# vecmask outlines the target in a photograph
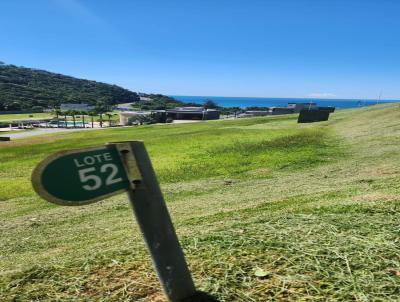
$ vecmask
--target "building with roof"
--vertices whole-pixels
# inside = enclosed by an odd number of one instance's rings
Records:
[[[270,107],[269,110],[270,115],[276,115],[291,114],[295,112],[293,108],[285,107]]]
[[[288,105],[287,107],[294,110],[295,113],[299,113],[301,110],[306,109],[313,109],[318,105],[314,102],[310,102],[304,103],[291,102],[293,103],[288,103]]]
[[[120,112],[119,115],[120,121],[120,125],[127,125],[132,124],[133,121],[138,121],[151,118],[151,111],[126,111],[124,112]]]
[[[166,109],[167,117],[168,118],[175,120],[216,120],[220,118],[220,111],[216,109],[208,109],[201,107],[179,107],[172,109]]]
[[[139,111],[127,111],[119,113],[120,121],[120,125],[127,125],[132,124],[132,121],[137,120],[137,121],[146,120],[150,121],[153,123],[163,123],[170,122],[174,120],[215,120],[220,118],[220,112],[215,109],[206,109],[202,107],[176,107],[178,108],[163,110]]]

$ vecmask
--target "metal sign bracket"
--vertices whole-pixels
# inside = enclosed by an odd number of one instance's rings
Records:
[[[138,168],[136,159],[130,143],[126,142],[121,143],[110,143],[106,146],[115,146],[118,152],[122,162],[132,190],[135,190],[137,185],[141,183],[142,179],[139,168]]]

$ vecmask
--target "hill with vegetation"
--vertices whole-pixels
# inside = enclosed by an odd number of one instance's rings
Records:
[[[399,104],[387,104],[355,109],[337,110],[326,123],[296,124],[296,115],[217,121],[188,124],[156,125],[76,132],[32,137],[0,144],[0,227],[1,231],[0,252],[0,301],[165,301],[125,193],[91,205],[78,207],[64,207],[51,204],[41,199],[34,193],[30,183],[30,173],[37,163],[56,151],[100,145],[110,141],[143,140],[148,149],[196,285],[201,290],[211,293],[222,301],[397,301],[400,296],[400,248],[399,244],[400,206],[400,144]]]
[[[46,71],[16,66],[12,65],[0,64],[0,111],[16,110],[20,110],[36,108],[53,108],[57,107],[62,103],[86,103],[94,105],[99,101],[107,105],[112,105],[122,103],[135,102],[139,100],[138,94],[129,90],[117,86],[89,80],[79,79],[72,77]]]
[[[160,94],[141,94],[142,96],[139,101],[132,104],[132,109],[137,110],[162,110],[169,109],[182,106],[199,106],[199,104],[187,103],[177,100],[172,97]]]

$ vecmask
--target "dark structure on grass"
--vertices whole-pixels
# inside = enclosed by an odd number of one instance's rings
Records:
[[[335,108],[336,107],[316,107],[318,108],[308,110],[306,109],[301,110],[298,119],[298,123],[310,123],[314,122],[327,121],[331,112],[334,112]]]
[[[320,106],[316,108],[319,110],[329,111],[327,112],[332,113],[335,111],[335,107],[330,106],[322,107]]]

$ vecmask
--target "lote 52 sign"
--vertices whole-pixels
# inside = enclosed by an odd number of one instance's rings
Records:
[[[35,190],[40,196],[49,201],[57,204],[66,205],[79,205],[88,204],[118,193],[128,189],[130,184],[118,151],[115,146],[106,146],[108,147],[92,148],[88,149],[67,151],[56,153],[42,161],[34,170],[32,176],[32,183]]]
[[[177,237],[149,157],[143,142],[139,141],[131,141],[129,142],[114,142],[102,147],[59,152],[43,160],[34,170],[32,176],[32,184],[37,193],[45,200],[62,205],[82,205],[94,202],[122,191],[126,191],[131,205],[134,212],[160,280],[169,301],[174,302],[182,301],[196,294],[196,290]]]

